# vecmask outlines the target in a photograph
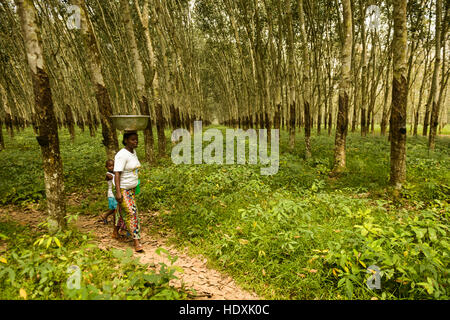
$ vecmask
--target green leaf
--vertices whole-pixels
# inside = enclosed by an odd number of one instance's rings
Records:
[[[57,237],[53,237],[54,240],[58,247],[61,248],[61,244],[58,238]]]
[[[420,228],[415,228],[414,231],[415,232],[418,239],[422,239],[424,236],[427,230],[428,229]]]
[[[430,235],[430,240],[434,242],[435,241],[437,240],[436,231],[435,229],[429,227],[428,229],[429,237]]]
[[[351,299],[353,295],[353,286],[352,282],[348,279],[344,279],[346,280],[345,282],[346,292],[349,298]]]
[[[156,254],[161,255],[161,251],[162,252],[166,254],[169,255],[169,251],[163,248],[159,248],[155,250]]]
[[[52,241],[52,237],[51,237],[49,238],[48,238],[46,246],[47,250],[48,249]]]

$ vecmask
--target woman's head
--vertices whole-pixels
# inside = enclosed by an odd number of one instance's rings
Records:
[[[124,146],[127,146],[133,149],[137,148],[138,144],[138,136],[137,132],[125,132],[123,136],[123,138],[122,142]]]

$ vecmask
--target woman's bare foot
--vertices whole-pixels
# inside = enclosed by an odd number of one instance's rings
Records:
[[[106,226],[108,223],[108,216],[106,212],[105,214],[103,214],[101,215],[99,220],[97,221],[99,222],[103,222]]]
[[[118,240],[120,239],[120,236],[118,227],[115,227],[113,231],[112,238]]]

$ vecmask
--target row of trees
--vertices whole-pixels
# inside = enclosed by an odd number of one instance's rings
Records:
[[[413,132],[417,134],[419,119],[423,120],[424,134],[429,134],[429,146],[433,148],[439,119],[445,126],[447,114],[446,102],[449,74],[448,61],[448,25],[449,3],[441,0],[406,1],[318,0],[111,0],[78,0],[66,1],[0,0],[0,130],[4,122],[10,135],[17,129],[33,124],[43,154],[46,191],[52,229],[64,227],[64,195],[62,165],[59,153],[58,126],[66,125],[74,139],[74,126],[88,126],[92,136],[100,125],[107,157],[111,158],[118,149],[117,136],[110,119],[111,114],[146,114],[152,119],[144,133],[146,161],[154,162],[156,151],[153,130],[157,131],[158,157],[166,153],[164,130],[167,126],[192,128],[193,119],[214,120],[234,126],[270,128],[285,127],[289,132],[289,146],[294,149],[296,129],[304,129],[306,158],[311,155],[310,137],[314,124],[318,134],[325,128],[330,135],[332,126],[336,129],[334,175],[345,170],[345,146],[348,128],[355,132],[359,124],[362,136],[373,131],[377,121],[384,136],[388,127],[391,141],[391,183],[399,187],[405,178],[405,152],[407,113],[409,107]],[[4,138],[0,133],[0,149]]]
[[[91,133],[95,135],[95,128],[101,123],[103,139],[109,158],[113,155],[118,146],[116,134],[112,129],[109,115],[114,114],[150,114],[153,123],[145,132],[146,157],[149,162],[155,160],[152,130],[156,127],[160,155],[165,154],[164,128],[168,125],[190,127],[191,119],[204,117],[205,96],[200,85],[200,53],[192,27],[188,22],[189,7],[187,2],[150,0],[140,1],[72,1],[50,0],[50,1],[28,1],[33,6],[36,17],[36,26],[41,34],[41,44],[53,94],[55,117],[59,123],[67,126],[73,135],[75,126],[89,126]],[[13,135],[12,127],[20,128],[32,122],[37,127],[33,89],[24,53],[25,47],[19,19],[18,4],[10,0],[0,0],[1,37],[0,118]]]
[[[150,0],[140,1],[63,1],[1,0],[1,72],[0,85],[1,117],[10,134],[14,135],[13,126],[20,128],[33,124],[42,153],[44,165],[44,174],[49,216],[49,230],[54,231],[65,227],[65,202],[62,163],[59,149],[58,124],[66,124],[73,139],[75,123],[82,127],[88,123],[92,136],[100,124],[107,157],[112,159],[119,148],[117,135],[110,118],[111,114],[149,114],[152,119],[144,133],[146,160],[150,162],[155,161],[152,127],[156,126],[159,156],[164,156],[166,152],[164,130],[166,125],[192,127],[191,120],[203,118],[204,95],[201,91],[200,82],[198,50],[193,30],[188,19],[190,9],[188,2]]]
[[[342,7],[337,1],[212,1],[198,1],[199,27],[207,36],[207,45],[212,53],[211,64],[217,67],[215,92],[227,106],[228,114],[222,114],[227,123],[247,123],[250,116],[258,125],[272,123],[276,127],[295,121],[294,126],[304,126],[308,133],[314,124],[319,135],[322,129],[330,129],[336,119],[338,99],[337,89],[340,78],[340,63],[341,47],[344,40]],[[380,124],[382,136],[386,134],[390,115],[393,69],[393,1],[365,1],[351,1],[352,40],[351,45],[351,72],[349,98],[349,124],[353,133],[359,125],[362,135],[375,131],[375,123]],[[438,21],[448,21],[449,7],[448,3],[437,13],[436,1],[424,1],[410,1],[407,7],[407,28],[408,32],[407,71],[409,120],[412,132],[417,136],[419,120],[423,123],[423,134],[428,135],[434,93],[438,106],[446,105],[449,69],[446,63],[448,55],[448,22],[436,28]],[[447,122],[449,108],[440,108],[441,129]],[[371,12],[380,14],[378,23],[373,23]],[[437,64],[442,70],[433,70]],[[267,112],[269,120],[261,119],[265,117]]]

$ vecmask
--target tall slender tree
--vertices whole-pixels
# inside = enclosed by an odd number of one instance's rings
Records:
[[[393,74],[392,97],[392,107],[390,121],[391,148],[390,151],[390,183],[397,188],[401,188],[406,179],[406,113],[408,90],[406,75],[407,75],[407,33],[406,16],[407,0],[394,0],[393,16],[394,22],[393,55]]]
[[[59,142],[57,122],[55,115],[49,77],[46,69],[43,51],[40,29],[37,23],[36,9],[32,0],[14,0],[18,9],[28,64],[31,76],[35,101],[34,106],[38,120],[39,132],[37,139],[40,146],[43,160],[44,178],[47,202],[48,218],[48,228],[51,234],[66,227],[65,212],[66,214],[63,168],[59,146]]]
[[[102,69],[102,62],[100,52],[95,34],[88,13],[85,2],[85,0],[75,0],[75,4],[80,7],[80,14],[81,32],[87,52],[89,68],[89,73],[92,83],[95,88],[95,94],[101,117],[103,143],[106,149],[106,154],[109,159],[114,159],[115,154],[119,150],[117,136],[115,129],[113,128],[111,116],[113,114],[110,96],[106,87]]]
[[[149,102],[147,91],[149,87],[146,82],[141,56],[138,47],[134,30],[134,26],[131,14],[130,6],[128,0],[121,0],[121,7],[123,22],[126,30],[126,34],[129,42],[129,46],[132,55],[135,80],[136,80],[138,100],[141,112],[145,115],[150,115]],[[144,136],[146,153],[146,160],[151,163],[154,160],[153,147],[153,134],[151,128],[152,124],[150,120],[147,127],[144,132]],[[144,13],[149,17],[148,16],[148,12]]]
[[[156,105],[161,105],[160,88],[159,77],[153,43],[149,28],[149,0],[145,0],[141,11],[138,0],[135,0],[135,4],[139,19],[143,29],[147,51],[150,59],[150,66],[153,76],[145,83],[151,88],[153,95],[153,100]],[[152,124],[150,120],[147,127],[144,131],[144,139],[147,161],[151,163],[154,159],[154,142]],[[141,112],[146,115],[151,115],[151,114],[148,102],[141,104]]]
[[[287,17],[286,21],[288,33],[287,39],[287,46],[288,64],[287,68],[288,78],[288,109],[290,113],[289,138],[289,147],[292,151],[295,145],[295,125],[296,103],[296,92],[294,75],[295,71],[294,50],[294,36],[293,29],[292,8],[289,2],[287,5]],[[299,5],[302,5],[302,0],[299,0]],[[304,43],[301,44],[304,45]]]
[[[435,48],[435,61],[433,79],[434,86],[431,93],[432,97],[432,108],[430,122],[430,130],[428,144],[429,149],[434,150],[435,146],[435,138],[439,121],[440,105],[440,90],[436,87],[440,84],[437,79],[438,78],[441,60],[441,30],[442,8],[442,0],[436,0],[436,7]],[[445,74],[442,74],[443,79]]]
[[[346,140],[348,128],[348,115],[349,95],[351,71],[352,41],[352,14],[350,0],[342,0],[343,10],[343,40],[341,52],[341,78],[339,88],[338,112],[335,138],[334,165],[332,175],[338,174],[346,169]]]
[[[310,77],[310,67],[308,49],[306,28],[305,25],[304,11],[303,0],[299,0],[298,5],[300,25],[300,34],[302,45],[303,71],[302,75],[303,79],[304,90],[303,99],[304,112],[305,130],[305,157],[307,158],[311,157],[311,146],[310,142],[311,130],[310,99],[311,94],[310,92],[311,88]]]

